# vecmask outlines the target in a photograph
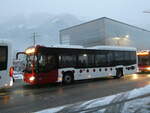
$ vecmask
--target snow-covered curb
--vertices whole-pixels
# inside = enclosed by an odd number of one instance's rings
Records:
[[[137,110],[141,110],[142,111],[138,113],[140,113],[144,112],[145,113],[150,113],[149,109],[150,111],[150,85],[149,85],[142,88],[135,89],[130,91],[121,93],[114,95],[101,98],[91,100],[83,102],[75,103],[76,104],[67,105],[59,107],[48,109],[36,112],[39,113],[58,113],[56,112],[67,113],[82,112],[82,113],[87,111],[89,112],[93,112],[97,111],[100,113],[110,113],[114,112],[127,113],[133,113]],[[144,97],[145,96],[147,97]]]

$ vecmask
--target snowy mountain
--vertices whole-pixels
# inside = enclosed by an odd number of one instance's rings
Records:
[[[36,42],[37,44],[49,46],[54,44],[58,44],[59,42],[59,30],[81,23],[83,21],[81,21],[77,18],[74,16],[69,14],[53,15],[45,13],[37,13],[39,14],[22,15],[18,15],[12,18],[11,18],[4,23],[0,24],[0,39],[8,39],[12,41],[15,49],[21,51],[30,46],[33,44],[33,32],[36,32],[37,34]]]

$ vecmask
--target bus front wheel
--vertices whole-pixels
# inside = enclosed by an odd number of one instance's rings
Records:
[[[63,79],[63,83],[66,84],[70,84],[74,81],[73,74],[71,73],[66,73],[65,75],[64,73]]]

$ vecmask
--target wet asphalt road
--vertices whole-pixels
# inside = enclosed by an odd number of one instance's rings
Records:
[[[69,85],[54,84],[50,84],[42,86],[34,86],[28,85],[24,83],[20,80],[18,80],[15,82],[13,87],[4,91],[0,91],[0,113],[27,113],[37,111],[44,109],[63,105],[70,104],[77,102],[93,99],[102,97],[118,93],[127,91],[136,88],[142,87],[146,85],[150,84],[150,74],[140,74],[136,75],[129,75],[124,77],[120,79],[107,78],[103,78],[94,80],[78,81],[73,84]]]

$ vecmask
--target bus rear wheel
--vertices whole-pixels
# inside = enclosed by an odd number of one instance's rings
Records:
[[[63,80],[64,85],[65,84],[69,84],[73,83],[74,80],[73,75],[72,73],[66,73],[65,75],[64,73]]]
[[[118,79],[122,77],[123,75],[123,71],[119,69],[116,71],[116,76],[113,77],[117,79]]]

